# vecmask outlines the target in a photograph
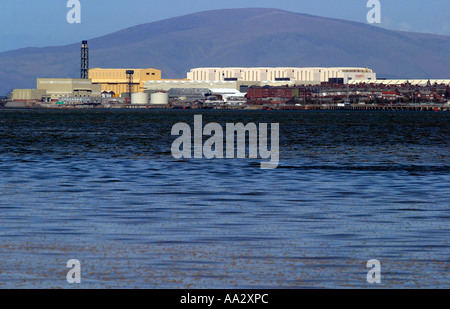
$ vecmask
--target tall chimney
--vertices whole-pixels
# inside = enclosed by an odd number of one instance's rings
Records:
[[[84,40],[82,41],[81,52],[81,79],[88,79],[89,63],[88,45],[88,41]]]

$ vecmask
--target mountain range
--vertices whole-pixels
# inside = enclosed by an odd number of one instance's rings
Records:
[[[144,24],[132,27],[97,38],[89,39],[90,57],[90,67],[117,68],[154,68],[162,70],[163,78],[185,78],[188,71],[195,67],[221,66],[248,67],[259,66],[304,67],[327,66],[338,67],[342,66],[369,67],[377,73],[378,77],[395,78],[450,79],[450,36],[394,31],[363,23],[290,12],[277,9],[247,8],[206,11]],[[37,77],[80,77],[80,41],[69,45],[38,48],[26,48],[0,53],[0,95],[6,94],[14,88],[35,88]]]

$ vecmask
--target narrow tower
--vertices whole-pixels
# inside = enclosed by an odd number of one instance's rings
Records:
[[[89,63],[88,44],[86,40],[84,40],[83,42],[82,40],[81,55],[81,79],[88,79]]]
[[[133,80],[134,70],[126,70],[126,73],[128,81],[128,92],[130,99],[133,91]]]

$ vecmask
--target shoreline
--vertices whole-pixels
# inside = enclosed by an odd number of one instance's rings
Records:
[[[269,111],[274,110],[333,110],[376,111],[423,111],[446,112],[450,111],[450,104],[432,104],[428,103],[411,105],[399,104],[386,105],[378,104],[354,104],[343,106],[336,104],[312,104],[292,105],[272,106],[267,104],[263,105],[225,105],[205,106],[191,102],[187,102],[182,104],[156,105],[121,104],[107,105],[94,105],[90,104],[80,105],[60,105],[40,104],[40,102],[8,102],[0,108],[3,109],[12,110],[35,109],[49,110],[70,109],[158,109],[193,110],[265,110]]]

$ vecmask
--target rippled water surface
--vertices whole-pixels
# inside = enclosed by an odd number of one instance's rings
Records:
[[[78,110],[74,111],[0,110],[0,287],[71,288],[66,281],[68,259],[79,259],[82,265],[82,288],[298,288],[325,287],[329,288],[372,287],[366,280],[368,259],[379,259],[382,269],[382,283],[376,287],[411,287],[450,288],[449,255],[450,113],[275,111]],[[194,114],[203,114],[203,122],[234,123],[280,123],[280,162],[277,169],[262,170],[257,159],[173,159],[170,150],[174,137],[170,135],[172,126],[179,121],[193,125]]]

